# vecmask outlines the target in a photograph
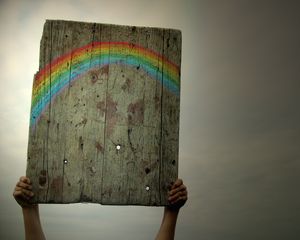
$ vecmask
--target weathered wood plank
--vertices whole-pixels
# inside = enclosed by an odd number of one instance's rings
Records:
[[[34,202],[47,203],[95,202],[104,204],[163,205],[167,204],[166,198],[167,186],[177,178],[178,160],[179,109],[181,45],[181,32],[174,30],[64,21],[46,21],[41,42],[40,70],[35,76],[33,88],[29,138],[27,174],[33,181],[36,194]]]
[[[170,92],[171,86],[169,86],[173,83],[164,78],[163,83],[166,87],[162,89],[162,130],[161,157],[164,161],[161,161],[160,186],[161,187],[160,191],[163,192],[167,191],[170,186],[170,179],[176,179],[178,175],[178,163],[179,141],[179,111],[180,99]],[[181,36],[178,31],[168,29],[164,29],[164,50],[163,55],[178,66],[180,66],[181,62]],[[164,193],[161,196],[161,202],[167,203],[167,197]],[[167,66],[163,64],[163,72]]]

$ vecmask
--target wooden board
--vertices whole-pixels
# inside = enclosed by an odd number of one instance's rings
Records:
[[[34,77],[28,147],[27,175],[32,181],[35,194],[34,203],[65,203],[88,202],[115,205],[167,205],[167,188],[177,178],[178,162],[181,44],[181,32],[177,30],[140,27],[53,20],[46,20],[40,47],[40,69]]]

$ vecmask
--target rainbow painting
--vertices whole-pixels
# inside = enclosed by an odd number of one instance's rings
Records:
[[[122,64],[127,66],[136,68],[143,71],[147,74],[154,80],[159,81],[163,87],[170,91],[174,95],[179,96],[180,88],[180,67],[162,55],[150,49],[145,48],[141,46],[126,42],[93,42],[88,44],[56,58],[49,63],[35,75],[33,86],[32,100],[30,120],[30,126],[34,126],[40,118],[42,113],[49,106],[50,102],[73,82],[79,79],[90,70],[97,69],[113,64]]]

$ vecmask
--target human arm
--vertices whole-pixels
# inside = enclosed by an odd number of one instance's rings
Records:
[[[26,177],[21,177],[17,183],[15,187],[13,195],[18,204],[21,206],[22,210],[25,230],[25,239],[28,240],[44,240],[46,239],[44,234],[42,228],[39,215],[39,208],[37,204],[31,204],[29,201],[34,195],[31,184],[30,179]]]
[[[175,235],[175,231],[177,219],[179,212],[180,208],[184,205],[188,198],[187,191],[186,187],[181,179],[177,179],[176,181],[171,188],[171,189],[168,194],[168,197],[169,205],[164,208],[164,213],[161,225],[158,233],[156,237],[156,240],[173,240]]]

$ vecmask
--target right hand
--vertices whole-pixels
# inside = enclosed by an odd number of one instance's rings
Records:
[[[18,204],[23,208],[32,208],[37,206],[36,204],[32,204],[31,205],[30,200],[34,195],[34,194],[32,191],[32,187],[30,179],[28,177],[22,176],[17,183],[14,190],[13,195]]]

